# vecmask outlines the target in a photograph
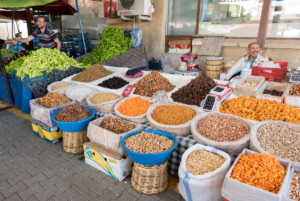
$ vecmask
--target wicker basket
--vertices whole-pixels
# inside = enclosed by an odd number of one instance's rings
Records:
[[[67,132],[63,131],[63,150],[66,152],[75,154],[82,153],[83,153],[83,144],[88,141],[87,134],[87,130],[81,130],[83,131],[75,132]]]
[[[161,192],[165,190],[168,186],[168,177],[167,166],[167,162],[164,163],[159,165],[150,166],[144,165],[143,165],[136,163],[134,163],[133,169],[132,171],[131,184],[133,188],[137,191],[141,193],[148,194],[156,194]]]
[[[224,63],[224,61],[222,60],[215,60],[217,61],[210,60],[206,60],[206,64],[209,65],[216,66],[225,64]]]
[[[220,65],[206,65],[206,70],[211,71],[221,71],[222,70],[224,65],[222,64]]]
[[[214,79],[220,79],[220,73],[221,75],[222,71],[211,71],[207,70],[206,72],[206,76],[211,78]]]

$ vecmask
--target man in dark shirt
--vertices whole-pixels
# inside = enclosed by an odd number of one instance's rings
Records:
[[[45,48],[50,48],[52,49],[57,48],[59,51],[61,47],[61,43],[56,34],[46,26],[46,21],[44,17],[39,17],[37,22],[38,28],[38,29],[33,32],[30,36],[24,39],[16,39],[17,41],[21,41],[22,43],[26,43],[31,41],[38,37],[40,41],[40,47]]]

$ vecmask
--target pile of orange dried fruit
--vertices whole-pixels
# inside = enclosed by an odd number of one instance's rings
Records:
[[[287,171],[274,156],[269,155],[264,153],[245,155],[243,152],[238,162],[234,168],[232,173],[231,178],[247,184],[253,186],[272,192],[277,194],[278,193],[285,178]]]
[[[225,113],[236,115],[245,118],[258,121],[275,120],[288,122],[296,124],[300,124],[300,109],[296,109],[295,107],[282,103],[275,101],[266,100],[262,99],[258,99],[245,96],[240,96],[240,97],[229,100],[222,104],[222,107],[220,108],[220,112]]]

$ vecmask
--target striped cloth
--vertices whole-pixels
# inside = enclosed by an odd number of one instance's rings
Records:
[[[41,48],[50,48],[52,49],[56,47],[57,45],[55,41],[58,38],[56,33],[47,27],[46,28],[43,34],[39,28],[32,33],[31,35],[36,38],[37,37],[39,38],[40,42],[40,44],[39,44]]]

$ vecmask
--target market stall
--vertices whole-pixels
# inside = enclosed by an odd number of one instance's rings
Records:
[[[171,74],[121,66],[115,67],[100,64],[124,55],[132,49],[132,38],[124,34],[124,30],[109,27],[102,37],[99,45],[92,53],[84,56],[77,61],[56,50],[42,49],[10,62],[6,67],[7,72],[24,86],[29,87],[36,97],[29,101],[34,134],[53,144],[62,141],[63,150],[68,153],[77,154],[84,153],[85,163],[120,181],[131,175],[131,185],[136,191],[146,194],[155,194],[164,191],[168,185],[168,174],[179,176],[178,190],[185,200],[244,200],[255,201],[260,199],[269,200],[299,199],[297,180],[300,160],[299,156],[300,140],[299,135],[300,109],[296,107],[299,101],[299,84],[289,84],[270,81],[275,77],[249,75],[233,82],[223,81],[205,76],[189,76],[178,74]],[[223,62],[221,58],[208,58],[207,67],[212,71],[216,70],[218,75]],[[282,72],[287,70],[279,65],[278,70]],[[271,65],[278,66],[275,62]]]
[[[266,91],[267,81],[258,77],[250,77],[237,83],[235,89],[229,86],[226,81],[214,80],[204,76],[196,77],[166,74],[155,71],[146,71],[134,70],[134,77],[128,76],[129,68],[104,66],[95,64],[80,73],[75,74],[60,81],[48,86],[49,95],[57,92],[67,98],[69,102],[60,102],[61,106],[50,108],[50,114],[44,121],[54,121],[61,130],[64,150],[71,153],[84,153],[86,163],[108,174],[117,180],[122,180],[132,172],[131,184],[133,188],[139,192],[147,194],[154,194],[163,191],[166,187],[165,178],[167,174],[179,175],[179,191],[186,200],[195,200],[205,191],[207,196],[203,200],[220,200],[224,197],[229,200],[234,200],[238,197],[246,196],[248,191],[258,192],[267,199],[287,197],[290,189],[292,171],[299,166],[299,159],[296,151],[299,147],[299,140],[291,142],[291,138],[296,139],[299,132],[300,114],[298,109],[291,105],[284,103],[285,97],[292,96],[296,93],[298,85],[294,84]],[[247,179],[240,180],[238,173],[233,174],[231,169],[253,168],[239,162],[244,155],[254,154],[252,160],[272,160],[277,168],[270,175],[265,177],[267,184],[259,185],[253,181],[252,187],[246,183]],[[166,144],[155,148],[151,142],[156,142],[156,135],[166,137]],[[285,170],[277,184],[273,183],[270,179],[276,172]],[[242,90],[245,96],[239,96],[239,90],[235,91],[239,85],[249,90]],[[140,181],[149,178],[154,178],[147,187]],[[244,188],[239,194],[233,192],[237,184]],[[35,109],[32,114],[37,118],[44,115],[39,114],[42,110]],[[104,159],[117,160],[117,166],[109,162]],[[75,108],[71,108],[73,100],[79,104]],[[208,161],[212,161],[212,167],[206,167]],[[276,131],[277,140],[270,136]],[[258,94],[268,94],[268,97],[259,97]],[[282,97],[279,101],[273,101],[274,97]],[[258,198],[253,196],[248,200],[254,200]],[[263,170],[259,170],[258,174],[264,174]],[[39,122],[40,127],[44,128],[43,123]],[[160,172],[152,175],[154,170]],[[284,94],[276,92],[284,90]],[[275,190],[271,185],[277,185]],[[134,169],[130,168],[134,162]],[[57,97],[52,99],[63,100]],[[149,142],[143,145],[142,141]],[[149,155],[150,159],[144,158]]]

